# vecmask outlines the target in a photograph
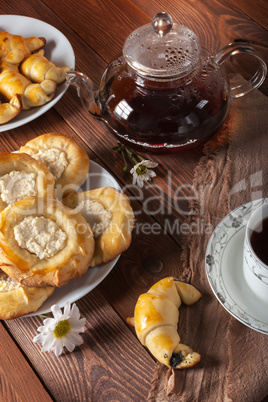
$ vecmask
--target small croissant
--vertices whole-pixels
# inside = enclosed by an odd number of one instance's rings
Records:
[[[194,286],[176,280],[172,277],[168,277],[161,280],[152,286],[147,293],[140,295],[136,304],[134,313],[134,317],[128,318],[127,322],[135,327],[136,334],[141,344],[147,347],[154,357],[162,363],[169,367],[177,369],[189,368],[194,366],[199,363],[201,357],[199,353],[195,352],[188,346],[181,343],[177,328],[179,319],[179,309],[182,300],[186,305],[191,305],[197,302],[201,298],[201,294]]]
[[[52,62],[47,59],[44,55],[44,50],[42,48],[39,52],[30,55],[24,59],[20,66],[20,70],[23,75],[27,77],[31,81],[40,83],[47,79],[51,80],[59,84],[65,80],[67,71],[71,71],[69,67],[58,67]]]
[[[25,38],[21,36],[17,35],[9,34],[11,33],[0,31],[0,59],[7,56],[9,52],[17,49],[23,52],[24,57],[28,55],[34,51],[36,51],[44,47],[46,42],[45,38],[39,38],[35,37]]]
[[[22,107],[25,110],[34,107],[40,106],[45,104],[51,100],[55,94],[58,85],[53,80],[44,80],[41,84],[37,83],[33,83],[27,78],[19,72],[18,66],[19,60],[23,57],[22,52],[16,50],[9,53],[6,58],[3,58],[0,62],[0,95],[5,99],[9,101],[17,94],[21,95]]]
[[[19,114],[22,108],[21,96],[16,94],[10,101],[9,103],[0,103],[0,124],[4,124],[6,123],[15,117]]]

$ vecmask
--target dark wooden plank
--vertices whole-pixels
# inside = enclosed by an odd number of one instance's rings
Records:
[[[230,3],[234,5],[240,10],[252,19],[262,26],[267,30],[268,28],[268,2],[265,0],[258,0],[257,2],[253,2],[245,0],[229,0]]]
[[[21,401],[34,402],[38,400],[43,401],[53,401],[38,378],[33,371],[16,345],[7,332],[1,322],[0,325],[0,345],[1,353],[0,376],[0,401],[12,401],[17,402]],[[26,330],[22,329],[22,339]]]
[[[146,400],[155,364],[153,360],[144,349],[130,330],[121,320],[96,288],[86,297],[80,300],[77,304],[83,317],[87,318],[86,331],[82,335],[84,342],[81,347],[77,347],[72,353],[65,352],[57,358],[53,352],[40,353],[41,345],[31,342],[36,333],[36,328],[42,323],[40,317],[22,318],[5,322],[17,342],[31,360],[34,369],[42,379],[56,401],[69,402],[89,401],[96,402],[115,400],[125,402]],[[36,392],[36,402],[38,394]]]
[[[121,52],[125,38],[137,27],[149,22],[148,16],[144,13],[134,4],[129,0],[119,0],[113,1],[109,0],[95,1],[81,0],[78,8],[76,2],[58,2],[56,3],[52,0],[44,0],[45,3],[72,28],[74,32],[80,36],[86,43],[98,52],[105,61],[109,62],[116,58]]]

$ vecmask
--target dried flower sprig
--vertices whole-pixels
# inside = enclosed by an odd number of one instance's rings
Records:
[[[148,168],[154,168],[158,166],[158,163],[148,160],[146,160],[134,151],[123,144],[118,140],[117,146],[113,148],[113,150],[119,152],[122,158],[124,163],[123,170],[124,173],[129,172],[133,177],[133,185],[137,184],[141,189],[144,185],[144,183],[150,180],[154,177],[156,177],[156,173]],[[127,161],[127,157],[130,162],[134,163],[134,167],[130,168]]]

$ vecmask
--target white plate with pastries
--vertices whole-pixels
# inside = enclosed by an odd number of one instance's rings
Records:
[[[83,277],[77,279],[73,279],[66,285],[55,289],[54,294],[47,299],[37,312],[25,315],[25,317],[33,316],[41,314],[45,314],[51,311],[51,306],[55,304],[59,305],[62,308],[67,301],[72,303],[78,300],[94,289],[110,272],[114,267],[120,256],[118,256],[111,261],[102,264],[94,268],[90,267],[87,272]],[[86,191],[102,187],[109,186],[121,191],[122,191],[119,185],[110,173],[97,163],[90,160],[90,171],[86,183],[81,187],[81,191]]]
[[[15,35],[19,35],[25,37],[30,37],[34,36],[39,37],[43,37],[47,40],[44,48],[45,52],[45,57],[59,67],[68,67],[71,69],[75,69],[75,57],[73,49],[69,41],[58,29],[43,21],[28,17],[16,15],[0,15],[0,31],[5,31]],[[52,100],[42,106],[29,109],[30,110],[22,110],[15,118],[4,124],[0,124],[0,132],[13,129],[21,126],[35,119],[45,113],[59,101],[68,88],[67,82],[63,82],[62,84],[58,85],[56,93]]]

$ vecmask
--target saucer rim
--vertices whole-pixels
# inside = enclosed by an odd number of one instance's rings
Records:
[[[235,301],[230,293],[230,289],[227,288],[225,283],[221,284],[220,290],[217,281],[217,275],[222,275],[222,261],[224,253],[230,242],[230,241],[234,241],[241,229],[245,230],[246,224],[249,218],[256,209],[264,203],[268,203],[268,198],[262,198],[241,205],[225,216],[219,223],[214,230],[207,245],[205,257],[205,265],[207,278],[213,292],[217,299],[227,312],[245,325],[261,333],[268,334],[268,322],[265,322],[251,315],[242,307]],[[214,260],[213,250],[214,250],[215,242],[219,240],[221,235],[225,235],[229,231],[233,232],[228,234],[230,236],[222,246],[220,251],[217,256],[218,260]],[[243,301],[243,305],[250,305],[249,300],[240,296],[239,300]],[[237,221],[237,226],[230,226],[231,221],[235,222],[235,219],[243,217],[242,218],[241,222]],[[242,313],[232,311],[232,307],[237,307]],[[243,253],[243,246],[239,252]],[[225,288],[222,288],[223,284]],[[244,280],[246,282],[245,277]]]

